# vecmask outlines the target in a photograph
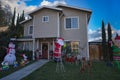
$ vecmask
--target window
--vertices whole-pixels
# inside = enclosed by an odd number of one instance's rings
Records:
[[[42,18],[42,22],[49,22],[49,17],[47,16],[43,16]]]
[[[29,34],[32,34],[33,32],[33,26],[30,26],[29,29]]]
[[[71,52],[78,54],[76,53],[79,53],[79,41],[66,41],[66,44],[68,53],[72,53]]]
[[[71,42],[71,48],[72,52],[78,53],[79,51],[79,42],[75,41]]]
[[[65,18],[65,28],[68,29],[78,29],[78,17],[72,17],[68,18]]]

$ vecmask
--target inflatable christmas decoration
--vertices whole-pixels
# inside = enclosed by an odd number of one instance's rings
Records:
[[[113,60],[115,60],[116,62],[116,60],[119,61],[120,61],[120,36],[116,36],[114,42],[114,44],[111,44],[113,51]]]
[[[2,67],[1,66],[0,71],[4,70],[8,70],[9,68],[8,62],[6,61],[5,61],[1,63]]]
[[[55,60],[58,61],[60,60],[61,56],[61,48],[64,44],[63,38],[59,38],[55,41],[54,45],[55,44],[54,57]]]
[[[116,36],[114,41],[114,45],[113,42],[110,42],[113,50],[113,57],[114,67],[117,67],[119,70],[120,72],[120,36]]]
[[[21,55],[23,58],[20,63],[21,66],[23,66],[28,63],[29,63],[28,58],[24,53]]]
[[[14,45],[11,41],[8,46],[7,53],[8,54],[4,57],[4,61],[2,62],[8,62],[8,65],[13,65],[16,60],[15,51],[16,53],[15,48],[15,43]]]
[[[54,56],[55,61],[57,62],[56,71],[57,73],[60,69],[61,70],[65,72],[64,67],[62,61],[62,55],[61,48],[64,44],[64,39],[63,38],[59,38],[55,41],[55,45]]]
[[[16,60],[14,63],[14,68],[18,67],[18,62]]]

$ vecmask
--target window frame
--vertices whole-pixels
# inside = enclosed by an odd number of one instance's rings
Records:
[[[79,29],[79,16],[73,16],[69,17],[65,17],[64,20],[64,26],[65,30],[78,29]],[[76,27],[67,28],[66,23],[66,19],[69,19],[67,18],[73,19],[71,18],[76,18],[77,20],[77,27],[75,28]],[[72,21],[71,24],[72,26]]]
[[[79,47],[80,45],[80,41],[68,41],[70,40],[66,41],[65,42],[68,47],[68,44],[71,50],[71,52],[75,53],[76,54],[80,53]],[[74,46],[75,46],[75,47],[74,48]]]
[[[31,35],[33,34],[33,25],[30,25],[29,27],[28,34]],[[32,34],[31,31],[31,26],[32,28]]]
[[[42,16],[42,22],[48,22],[49,22],[49,16]],[[47,21],[46,20],[45,18],[47,17],[48,18]]]

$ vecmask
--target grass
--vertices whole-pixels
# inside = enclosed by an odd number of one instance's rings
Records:
[[[16,71],[20,69],[33,63],[35,61],[30,61],[29,63],[24,66],[19,66],[15,68],[11,65],[11,67],[10,65],[8,70],[6,70],[0,71],[0,78],[2,78]]]
[[[70,64],[64,63],[65,71],[66,72],[56,72],[56,63],[51,61],[52,62],[49,62],[43,66],[32,73],[28,76],[22,79],[23,80],[120,80],[120,70],[119,72],[116,68],[105,66],[107,65],[103,62],[94,62],[91,69],[91,73],[88,73],[88,72],[87,68],[86,71],[83,73],[80,72],[80,66],[82,65]]]

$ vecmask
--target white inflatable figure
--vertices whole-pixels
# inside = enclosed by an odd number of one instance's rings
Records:
[[[59,45],[63,46],[64,44],[64,39],[62,38],[58,38],[57,41],[58,44],[59,42]]]
[[[8,49],[7,54],[4,59],[4,61],[7,61],[9,65],[13,65],[16,60],[15,51],[15,43],[14,45],[11,41],[8,46]]]
[[[23,55],[24,61],[27,61],[27,57],[24,53]]]

